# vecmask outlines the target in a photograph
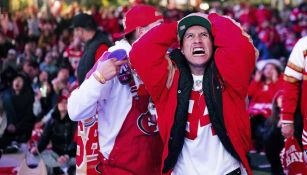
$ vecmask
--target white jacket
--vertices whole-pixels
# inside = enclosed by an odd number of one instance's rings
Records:
[[[83,82],[79,88],[74,90],[71,95],[68,99],[68,111],[70,118],[74,121],[81,121],[91,117],[98,114],[98,127],[99,141],[100,151],[107,159],[113,147],[115,140],[132,105],[132,99],[133,95],[130,91],[130,86],[121,84],[116,76],[112,79],[103,84],[99,83],[92,75]],[[117,41],[114,46],[111,47],[107,50],[111,52],[114,50],[119,49],[125,49],[128,54],[131,49],[131,45],[124,39],[123,40]]]

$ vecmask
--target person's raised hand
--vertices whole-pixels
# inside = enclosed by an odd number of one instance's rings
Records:
[[[99,63],[96,70],[97,71],[101,74],[106,81],[110,80],[111,79],[117,75],[119,73],[121,65],[126,64],[128,60],[126,59],[118,61],[116,58],[112,58],[105,61]]]

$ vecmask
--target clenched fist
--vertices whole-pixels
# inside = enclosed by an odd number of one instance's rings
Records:
[[[127,63],[129,61],[126,59],[118,61],[116,58],[112,58],[105,61],[99,62],[97,67],[96,71],[100,71],[99,72],[105,79],[107,81],[115,77],[119,72],[122,65]]]
[[[294,127],[293,123],[289,123],[285,124],[282,124],[282,128],[281,130],[282,134],[285,138],[289,138],[289,137],[293,136],[294,132]]]

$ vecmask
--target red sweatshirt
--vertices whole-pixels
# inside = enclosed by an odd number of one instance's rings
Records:
[[[272,101],[277,91],[280,90],[282,83],[282,81],[280,80],[276,81],[278,82],[266,84],[265,83],[260,81],[261,82],[252,81],[248,89],[248,94],[251,98],[251,102],[256,103],[272,103]]]

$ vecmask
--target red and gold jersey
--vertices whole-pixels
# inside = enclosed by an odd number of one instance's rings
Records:
[[[93,175],[100,174],[98,170],[97,172],[97,167],[100,161],[99,162],[98,155],[99,151],[98,136],[98,127],[97,118],[98,117],[94,116],[90,118],[83,121],[78,122],[78,128],[77,143],[76,164],[76,168],[77,174],[81,175],[85,175],[89,174]]]
[[[293,123],[294,119],[294,114],[298,106],[299,104],[302,113],[304,124],[304,129],[302,139],[305,151],[307,148],[307,91],[307,36],[302,38],[297,42],[292,51],[290,55],[284,75],[284,81],[283,88],[284,92],[281,111],[282,123]],[[300,104],[299,103],[300,100]]]

